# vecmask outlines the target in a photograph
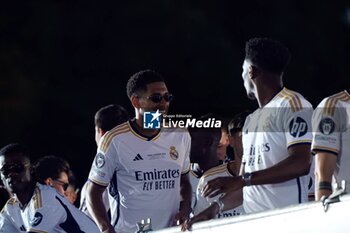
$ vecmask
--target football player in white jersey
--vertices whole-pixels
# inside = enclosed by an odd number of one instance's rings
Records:
[[[99,231],[94,222],[81,212],[74,206],[60,193],[55,189],[47,185],[43,185],[36,183],[31,173],[31,164],[25,148],[18,144],[10,144],[0,149],[0,169],[1,177],[5,186],[13,195],[2,210],[0,216],[0,232],[9,233],[31,232],[52,233],[80,232],[81,233],[98,233]]]
[[[345,180],[346,190],[348,194],[350,191],[350,138],[350,90],[345,90],[324,99],[322,101],[315,110],[313,114],[313,137],[312,150],[315,155],[315,170],[316,184],[315,186],[316,200],[319,200],[323,196],[328,196],[333,192],[335,187],[340,188],[342,180]],[[332,186],[332,177],[334,177],[334,182]]]
[[[209,129],[190,129],[191,139],[192,139],[191,150],[191,160],[195,161],[200,167],[204,173],[201,177],[196,190],[197,203],[193,210],[194,214],[197,215],[205,209],[210,206],[211,203],[217,201],[218,197],[210,198],[204,198],[202,195],[202,189],[207,182],[212,179],[217,177],[226,176],[232,177],[237,175],[235,166],[234,162],[230,162],[225,164],[220,164],[221,160],[217,157],[217,148],[220,143],[222,136],[222,130],[218,128],[213,128]],[[212,217],[220,218],[238,215],[242,214],[242,208],[238,209],[218,212]],[[212,117],[209,114],[199,118],[205,120]]]
[[[301,203],[307,201],[307,184],[309,180],[308,176],[311,162],[311,153],[310,149],[312,137],[311,128],[312,105],[299,94],[283,87],[282,76],[290,57],[288,49],[279,42],[266,38],[255,38],[248,41],[245,49],[246,55],[243,65],[243,71],[242,75],[248,98],[257,99],[259,107],[256,111],[247,117],[243,131],[243,175],[238,177],[213,179],[204,189],[204,196],[215,196],[221,193],[226,193],[243,188],[243,204],[245,211],[249,213],[284,207],[293,204]]]
[[[204,198],[201,192],[207,181],[218,177],[239,175],[243,152],[242,141],[242,129],[246,118],[251,112],[245,111],[234,116],[227,126],[228,136],[230,146],[234,149],[234,161],[230,161],[226,166],[222,165],[213,167],[203,174],[203,175],[198,186],[198,194],[200,194],[196,203],[198,203],[194,209],[195,215],[188,221],[182,225],[182,231],[189,230],[193,224],[197,222],[211,219],[215,217],[229,217],[244,214],[244,210],[242,205],[240,205],[242,202],[242,194],[240,190],[230,197],[232,200],[227,197],[221,197],[217,196],[213,198]],[[192,133],[192,144],[191,146],[192,150],[197,151],[194,147],[194,142],[196,139]],[[206,147],[197,143],[197,147]],[[215,203],[217,205],[208,205],[211,203]],[[191,158],[196,153],[191,153]],[[214,137],[214,131],[210,136]],[[201,163],[207,163],[204,159]],[[223,213],[219,213],[221,207]],[[205,150],[208,154],[209,150]],[[193,157],[201,157],[197,155]]]
[[[135,118],[118,126],[104,135],[99,143],[98,150],[89,175],[90,182],[87,186],[87,205],[102,232],[133,232],[137,230],[136,223],[149,218],[152,222],[152,229],[156,230],[170,226],[179,219],[180,223],[187,219],[191,210],[191,188],[188,177],[189,165],[190,137],[186,130],[153,128],[151,126],[160,126],[159,117],[162,113],[168,113],[169,103],[174,97],[169,93],[163,77],[155,71],[145,70],[134,74],[129,80],[127,86],[127,93],[135,110]],[[119,203],[118,208],[118,218],[114,227],[109,222],[101,198],[103,192],[112,179],[114,173],[118,191],[117,199]]]
[[[198,160],[198,157],[196,154],[191,154],[190,157],[191,164],[190,165],[190,172],[189,174],[190,182],[192,189],[192,215],[194,210],[197,203],[197,197],[196,192],[198,184],[204,172],[204,171],[201,167],[196,161]],[[221,133],[221,137],[216,149],[216,153],[218,160],[217,164],[215,159],[215,165],[218,165],[222,163],[226,163],[230,162],[226,154],[226,149],[229,144],[227,130],[223,127],[225,127],[223,118],[217,115],[213,115],[212,117],[218,120],[221,120],[222,124]],[[201,159],[200,155],[199,159]]]
[[[95,127],[95,141],[97,145],[102,137],[107,131],[111,130],[118,125],[125,122],[129,119],[129,115],[126,109],[120,105],[115,104],[111,104],[101,108],[96,112],[94,117]],[[103,202],[106,209],[110,213],[108,214],[111,219],[111,224],[113,225],[117,218],[117,210],[118,202],[113,198],[117,195],[116,191],[116,187],[115,180],[112,180],[108,187],[103,194]],[[90,213],[88,212],[86,204],[86,188],[88,180],[82,188],[80,200],[80,205],[79,209],[90,217],[92,217]]]

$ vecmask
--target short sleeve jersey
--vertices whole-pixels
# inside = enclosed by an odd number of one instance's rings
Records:
[[[218,177],[222,177],[233,176],[229,171],[228,168],[229,164],[227,163],[228,164],[223,164],[212,168],[206,171],[200,179],[200,180],[196,189],[196,193],[197,203],[193,211],[195,215],[196,215],[211,205],[209,204],[217,200],[220,196],[221,195],[218,195],[212,198],[204,198],[201,194],[204,187],[207,183],[209,181],[213,179]],[[244,214],[244,210],[242,205],[239,206],[233,209],[224,211],[222,213],[218,213],[215,218],[223,218],[227,217],[238,216]]]
[[[242,160],[245,172],[252,172],[262,170],[270,167],[289,157],[288,148],[301,143],[306,143],[311,144],[312,138],[311,125],[312,105],[301,95],[284,87],[269,103],[262,108],[260,108],[247,117],[243,130],[243,147],[244,151]],[[243,188],[243,202],[244,208],[247,213],[262,211],[282,207],[307,201],[307,187],[309,180],[309,176],[304,176],[284,182],[275,184],[257,185],[247,186]]]
[[[326,98],[322,101],[314,111],[312,120],[313,128],[313,139],[312,148],[313,152],[322,151],[328,152],[334,154],[337,158],[336,166],[334,176],[335,180],[339,185],[342,180],[346,181],[347,192],[349,192],[350,178],[350,169],[349,171],[350,163],[350,95],[346,90]]]
[[[12,197],[7,203],[0,214],[0,232],[13,233],[20,232],[60,233],[72,232],[81,233],[97,233],[100,231],[93,221],[71,204],[69,202],[65,197],[61,195],[52,187],[45,185],[37,184],[32,197],[28,204],[24,207],[22,209],[16,196]]]
[[[106,187],[110,182],[113,183],[117,190],[116,198],[119,203],[117,213],[111,213],[112,217],[116,214],[118,214],[116,221],[115,228],[116,232],[134,232],[137,230],[136,223],[151,217],[153,231],[155,230],[171,226],[172,219],[179,209],[180,197],[180,182],[181,174],[186,174],[189,170],[190,135],[187,130],[173,129],[162,129],[154,138],[147,138],[139,134],[132,126],[132,122],[125,122],[105,134],[100,141],[99,147],[88,178],[93,182]]]

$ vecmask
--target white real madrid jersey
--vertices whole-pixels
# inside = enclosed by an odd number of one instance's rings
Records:
[[[112,217],[117,214],[115,229],[118,232],[133,232],[137,230],[136,223],[144,219],[151,218],[153,230],[169,227],[175,215],[179,209],[180,197],[180,182],[181,174],[187,173],[189,169],[190,136],[187,130],[173,129],[162,129],[154,138],[147,138],[142,136],[133,129],[130,122],[126,122],[107,132],[100,141],[97,154],[94,161],[88,178],[93,182],[102,186],[106,186],[112,181],[117,190],[116,198],[119,202],[117,213],[111,213]]]
[[[247,117],[243,130],[243,146],[244,152],[242,161],[245,172],[252,172],[268,168],[276,164],[285,159],[289,156],[288,149],[291,146],[302,143],[311,143],[312,138],[311,127],[312,108],[311,104],[307,101],[298,93],[283,88],[266,106],[258,109],[253,113]],[[304,176],[281,183],[273,184],[248,186],[243,188],[243,202],[244,208],[247,213],[262,211],[275,208],[278,208],[307,201],[307,185],[310,177]]]
[[[65,197],[61,195],[52,187],[45,185],[37,184],[31,199],[25,208],[21,209],[20,204],[17,198],[13,197],[7,202],[0,215],[0,232],[12,233],[19,232],[29,232],[52,233],[68,233],[72,232],[81,233],[98,233],[99,230],[93,221],[71,204],[69,202]]]
[[[313,114],[313,132],[314,130],[312,148],[313,152],[318,151],[324,151],[332,153],[337,156],[337,161],[334,176],[335,180],[339,185],[342,180],[346,181],[347,192],[350,191],[349,184],[350,186],[350,112],[350,95],[346,90],[326,98],[318,105]]]
[[[197,203],[194,209],[193,210],[194,214],[196,215],[205,209],[211,205],[209,204],[219,199],[220,195],[218,195],[212,198],[204,198],[201,194],[204,187],[207,183],[209,181],[215,178],[219,177],[223,177],[232,176],[228,169],[229,164],[224,164],[217,166],[210,169],[206,171],[200,179],[200,180],[196,189],[196,195]],[[233,209],[224,211],[221,213],[216,214],[216,218],[223,218],[227,217],[238,216],[244,214],[244,210],[242,205]]]

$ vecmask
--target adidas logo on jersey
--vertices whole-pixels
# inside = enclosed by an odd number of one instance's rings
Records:
[[[143,159],[140,154],[137,154],[133,160],[134,161],[143,160]]]

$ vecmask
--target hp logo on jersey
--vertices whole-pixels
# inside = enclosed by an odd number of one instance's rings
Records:
[[[144,112],[143,119],[143,128],[146,129],[160,129],[161,123],[161,121],[160,116],[163,114],[159,112],[159,110],[155,111],[157,112]]]
[[[307,132],[308,128],[306,121],[300,117],[295,118],[297,119],[292,119],[289,125],[289,129],[290,135],[292,135],[294,137],[300,137],[304,136]]]

